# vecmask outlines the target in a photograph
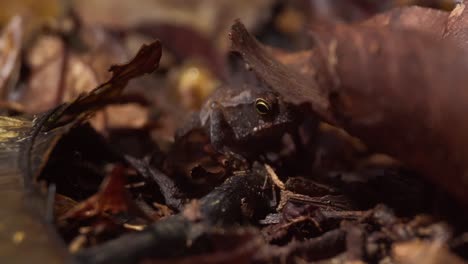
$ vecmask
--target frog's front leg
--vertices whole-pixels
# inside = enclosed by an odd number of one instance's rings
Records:
[[[217,103],[212,103],[211,107],[210,122],[210,126],[209,130],[210,138],[211,143],[215,150],[229,158],[234,159],[241,162],[245,164],[247,162],[245,158],[239,154],[232,151],[230,146],[235,140],[234,138],[235,136],[231,128],[228,123],[225,119],[221,106]]]
[[[232,137],[232,131],[225,119],[222,109],[219,103],[213,102],[210,106],[211,110],[210,117],[210,125],[209,129],[210,139],[212,146],[219,152],[225,152],[223,151],[229,139],[229,133]]]

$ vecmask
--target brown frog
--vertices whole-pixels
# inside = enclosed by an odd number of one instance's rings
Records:
[[[189,126],[181,130],[186,132],[192,128],[197,127],[203,127],[210,137],[211,143],[216,150],[223,153],[236,153],[245,157],[259,154],[275,148],[281,143],[281,137],[288,132],[292,132],[301,119],[300,111],[292,105],[285,103],[278,94],[274,92],[264,83],[255,77],[253,73],[245,71],[232,78],[229,83],[218,88],[205,103],[200,112],[193,116]]]

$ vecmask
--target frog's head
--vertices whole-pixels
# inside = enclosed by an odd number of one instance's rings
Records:
[[[281,137],[287,132],[292,130],[297,124],[300,118],[299,114],[295,107],[284,102],[281,97],[266,86],[248,84],[244,84],[242,89],[232,89],[225,87],[220,87],[215,97],[214,95],[205,107],[209,107],[210,111],[211,135],[214,136],[221,135],[222,140],[221,144],[239,152],[258,152],[274,146],[281,142]]]
[[[280,136],[294,123],[297,117],[293,110],[289,105],[282,101],[280,97],[274,92],[264,89],[257,89],[246,89],[241,94],[245,93],[245,99],[237,105],[237,109],[231,108],[225,108],[226,120],[233,130],[234,134],[238,140],[250,140],[251,138],[258,140],[276,135]]]

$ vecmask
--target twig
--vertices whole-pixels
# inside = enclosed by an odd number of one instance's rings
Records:
[[[183,213],[170,217],[155,223],[142,232],[129,234],[120,237],[105,244],[81,251],[75,256],[84,263],[134,263],[143,258],[150,257],[166,258],[173,256],[182,256],[196,253],[203,249],[195,245],[198,238],[220,227],[227,227],[232,226],[245,220],[249,220],[264,216],[268,208],[268,197],[262,189],[264,176],[255,172],[245,176],[233,176],[229,178],[221,185],[200,200],[198,209],[200,217],[198,220],[189,218]],[[187,205],[186,210],[193,210],[192,205]],[[256,212],[253,215],[247,212]],[[245,210],[249,207],[253,210]],[[206,243],[206,240],[199,243]]]

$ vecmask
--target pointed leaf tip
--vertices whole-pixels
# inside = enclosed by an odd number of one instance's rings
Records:
[[[116,82],[121,81],[125,82],[140,75],[150,73],[158,68],[160,59],[162,54],[162,49],[160,41],[157,40],[147,45],[143,45],[133,59],[129,62],[125,64],[121,65],[114,65],[110,67],[109,72],[110,70],[113,74],[111,81]]]

